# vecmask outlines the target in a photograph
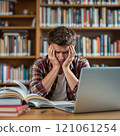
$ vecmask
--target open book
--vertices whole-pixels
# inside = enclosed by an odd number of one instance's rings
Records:
[[[19,86],[5,87],[0,88],[0,98],[20,98],[21,100],[26,102],[27,103],[31,106],[40,107],[49,107],[64,106],[62,107],[66,106],[68,107],[74,105],[74,102],[72,101],[51,101],[43,97],[36,94],[29,94],[26,86],[20,82],[18,81],[14,81],[16,80],[12,81],[18,85]]]

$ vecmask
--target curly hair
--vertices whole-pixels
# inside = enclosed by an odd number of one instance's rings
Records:
[[[48,45],[52,44],[52,43],[56,44],[60,46],[66,46],[75,45],[76,39],[76,34],[73,30],[63,26],[59,26],[61,27],[57,27],[53,29],[48,32],[47,39]]]

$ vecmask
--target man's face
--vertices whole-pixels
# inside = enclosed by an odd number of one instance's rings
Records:
[[[67,59],[69,51],[69,46],[60,46],[56,44],[53,43],[52,45],[55,51],[55,55],[60,64],[62,65],[65,60]],[[50,44],[50,46],[51,46],[51,45]]]

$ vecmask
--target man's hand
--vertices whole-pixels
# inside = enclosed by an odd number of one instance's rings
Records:
[[[65,68],[69,68],[70,64],[72,64],[72,62],[75,56],[75,53],[74,46],[70,46],[69,49],[68,57],[67,58],[64,62],[62,66],[63,70]]]
[[[48,48],[48,59],[49,57],[51,64],[52,62],[53,68],[58,68],[59,70],[60,66],[60,65],[56,57],[55,56],[55,52],[52,45],[51,44]]]
[[[74,89],[78,82],[78,80],[74,74],[70,69],[70,65],[71,65],[73,60],[75,56],[75,53],[74,46],[70,46],[69,49],[68,57],[67,58],[64,62],[62,66],[63,70],[64,73],[69,85],[72,91]]]

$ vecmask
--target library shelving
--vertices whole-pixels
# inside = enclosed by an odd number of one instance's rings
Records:
[[[1,50],[2,46],[0,42],[0,66],[2,70],[0,71],[2,74],[0,74],[0,80],[2,79],[1,83],[0,81],[0,86],[9,85],[15,85],[14,83],[10,82],[4,82],[3,78],[6,78],[5,75],[1,75],[3,74],[3,69],[4,70],[7,68],[3,68],[4,64],[8,67],[11,67],[11,71],[14,66],[14,71],[19,72],[18,70],[15,70],[19,67],[21,67],[21,65],[27,70],[30,68],[36,58],[38,57],[37,55],[38,48],[37,50],[38,40],[39,42],[38,37],[39,39],[37,32],[38,34],[37,20],[38,8],[37,5],[38,0],[6,0],[0,1],[0,37],[2,42],[4,39],[4,33],[14,33],[19,33],[19,39],[24,38],[21,40],[25,40],[25,35],[27,35],[26,37],[27,41],[28,39],[31,41],[30,48],[31,46],[30,53],[29,55],[23,54],[15,54],[9,55],[10,53],[10,48],[12,47],[9,47],[9,51],[7,55],[4,55],[3,51],[1,54]],[[28,10],[28,14],[23,14],[24,10]],[[24,84],[28,86],[29,84],[28,79],[27,82],[23,82]],[[12,9],[10,9],[10,4],[12,4]],[[3,7],[2,3],[4,1],[4,5]],[[28,31],[25,33],[24,35],[24,31]],[[6,42],[10,42],[10,39]],[[17,48],[17,43],[16,46],[14,49]],[[13,38],[14,37],[16,36],[13,34]],[[14,41],[16,40],[13,41],[16,42],[18,40]],[[9,46],[11,46],[10,43],[9,44]],[[21,45],[19,42],[19,46]],[[27,74],[29,74],[30,70]],[[14,47],[15,45],[15,43],[14,42]],[[7,21],[7,26],[6,24]],[[23,74],[22,77],[24,76]],[[8,11],[7,9],[8,7]],[[23,30],[23,34],[22,32]],[[2,47],[4,48],[4,46]],[[4,49],[2,50],[4,51]],[[8,72],[7,70],[6,72]],[[14,74],[13,76],[15,76]],[[11,38],[11,35],[10,36]],[[22,45],[23,47],[23,44]]]
[[[92,39],[94,39],[100,35],[106,35],[109,37],[112,44],[117,41],[120,40],[120,23],[119,21],[120,17],[119,15],[120,5],[119,1],[115,1],[115,4],[111,1],[108,2],[104,0],[102,1],[95,1],[91,3],[89,2],[92,2],[88,0],[82,1],[69,0],[67,1],[59,1],[55,0],[51,1],[52,0],[44,1],[40,0],[40,18],[39,22],[40,26],[40,36],[46,37],[47,36],[47,32],[57,26],[66,26],[74,30],[81,37],[86,37]],[[110,55],[102,56],[82,56],[89,60],[91,67],[92,65],[93,64],[104,64],[107,66],[120,66],[120,54],[115,55],[115,52],[114,55],[108,56]],[[110,17],[114,16],[111,23],[108,23],[108,10],[112,16]],[[93,22],[88,25],[88,21],[90,23],[90,19],[88,19],[90,15],[90,12],[92,12],[92,20]],[[77,20],[77,16],[82,19],[81,20]],[[104,16],[99,15],[100,14],[99,12],[102,12],[100,13]],[[96,14],[97,12],[98,14],[97,16]],[[119,46],[119,50],[120,52],[120,48]],[[93,10],[96,9],[97,11]],[[84,16],[82,14],[83,12]],[[84,2],[82,3],[79,2]],[[113,19],[115,18],[116,20]]]
[[[110,42],[113,43],[119,40],[120,40],[120,18],[119,13],[120,5],[119,1],[113,1],[117,3],[113,3],[110,1],[111,3],[107,3],[107,1],[103,0],[104,2],[102,3],[101,4],[99,0],[98,1],[96,0],[96,3],[90,3],[90,0],[85,0],[86,3],[74,3],[77,1],[73,0],[68,0],[67,2],[69,3],[58,3],[62,1],[60,0],[49,0],[45,1],[41,0],[15,0],[17,2],[13,2],[13,8],[12,10],[13,14],[11,15],[1,15],[0,13],[0,21],[6,22],[10,25],[4,26],[0,26],[0,39],[3,35],[2,31],[5,30],[10,30],[8,31],[17,30],[27,30],[28,32],[28,36],[31,41],[31,52],[30,56],[0,56],[0,63],[10,65],[16,67],[17,67],[23,64],[26,68],[29,68],[33,63],[35,59],[39,57],[43,57],[43,54],[40,54],[42,45],[41,42],[41,36],[46,37],[49,30],[62,25],[67,26],[72,29],[81,37],[86,37],[90,39],[94,39],[100,35],[106,35],[110,38]],[[118,53],[117,55],[105,56],[82,56],[89,60],[91,66],[94,64],[103,64],[107,66],[120,66],[120,56]],[[89,17],[90,12],[92,12],[92,20],[91,25],[88,19]],[[15,85],[12,83],[0,83],[1,87],[3,85]],[[23,12],[26,8],[30,14],[24,15]],[[109,13],[113,19],[109,21]],[[78,15],[81,20],[74,21],[79,18],[78,17]],[[32,26],[34,20],[35,18],[35,24]],[[84,16],[85,17],[82,16],[82,12],[84,12]],[[25,83],[25,85],[29,85],[29,83]],[[53,21],[57,21],[58,18],[59,22],[55,22]],[[87,24],[84,24],[85,22],[87,20]],[[76,16],[76,10],[78,14]],[[70,12],[73,16],[71,17]],[[104,10],[105,12],[107,14],[104,14]],[[84,18],[84,20],[83,22],[82,18]],[[46,22],[41,22],[43,21],[48,21]],[[42,23],[40,22],[44,23],[46,24],[40,24]],[[74,14],[71,12],[74,11]],[[103,13],[103,16],[100,15]],[[73,22],[70,21],[73,20]]]

